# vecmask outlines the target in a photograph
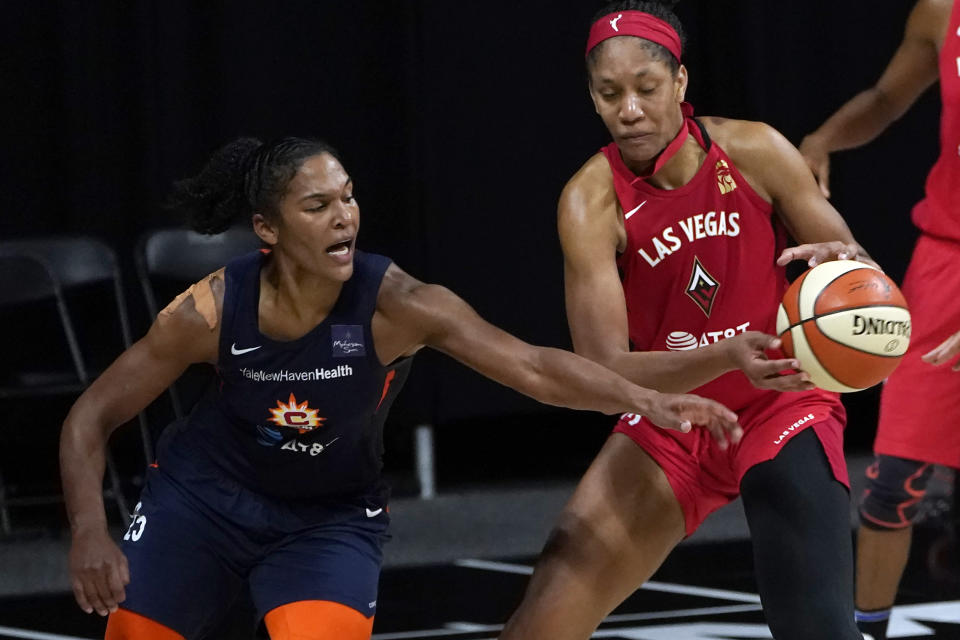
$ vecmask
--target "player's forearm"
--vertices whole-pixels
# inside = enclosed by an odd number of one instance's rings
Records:
[[[102,493],[102,486],[105,467],[105,454],[108,436],[106,431],[95,426],[91,412],[83,410],[82,397],[68,415],[61,432],[59,458],[64,499],[71,529],[74,533],[82,529],[101,528],[106,529],[107,523]]]
[[[644,412],[654,394],[651,390],[638,387],[606,367],[563,350],[550,348],[537,348],[531,361],[530,374],[520,390],[544,403],[576,409],[592,410],[608,414],[631,412]]]
[[[846,103],[816,130],[807,137],[818,143],[827,153],[859,147],[873,140],[905,112],[909,105],[897,105],[882,91],[875,86],[856,95]]]
[[[621,352],[602,360],[604,364],[634,384],[663,393],[686,393],[703,385],[736,368],[731,362],[721,341],[704,347],[687,351],[669,351]]]

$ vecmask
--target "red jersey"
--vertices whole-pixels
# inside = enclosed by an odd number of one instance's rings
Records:
[[[940,134],[940,156],[927,178],[925,198],[914,207],[912,217],[914,224],[926,233],[960,242],[960,0],[955,0],[944,42],[939,58],[940,87],[942,103]]]
[[[720,146],[708,140],[694,120],[687,120],[691,133],[707,151],[705,161],[690,182],[674,190],[662,190],[637,177],[625,166],[615,142],[602,149],[611,167],[616,194],[623,211],[628,245],[618,260],[626,300],[631,348],[638,351],[695,349],[750,330],[774,334],[777,307],[787,286],[785,270],[775,264],[786,243],[786,234],[769,203],[762,199],[749,185]],[[693,392],[717,400],[736,411],[775,392],[755,388],[740,370],[723,375]]]

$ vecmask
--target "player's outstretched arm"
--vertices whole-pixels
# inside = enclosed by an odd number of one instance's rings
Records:
[[[939,366],[945,364],[954,357],[960,355],[960,331],[958,331],[932,350],[922,356],[923,361],[935,366]],[[960,358],[952,366],[952,371],[960,371]]]
[[[216,361],[218,332],[197,311],[191,296],[180,306],[163,311],[146,336],[129,348],[97,378],[72,406],[63,426],[60,443],[60,465],[64,496],[72,535],[69,566],[75,599],[85,612],[106,615],[124,600],[124,585],[130,581],[126,558],[109,536],[102,494],[106,444],[110,435],[117,427],[131,419],[176,380],[191,362]]]
[[[661,427],[687,431],[695,424],[708,428],[719,441],[739,440],[740,431],[735,414],[714,401],[691,395],[680,396],[660,393],[637,386],[601,365],[560,349],[533,346],[486,322],[465,302],[443,286],[422,284],[391,266],[393,282],[406,279],[393,294],[381,292],[377,305],[394,335],[404,331],[405,336],[401,342],[405,352],[419,344],[434,348],[447,354],[484,375],[546,404],[598,411],[610,414],[627,412],[645,415]]]
[[[744,334],[693,350],[677,352],[655,351],[631,351],[629,344],[626,302],[616,263],[616,256],[622,230],[608,166],[601,156],[590,161],[569,183],[561,196],[558,211],[558,228],[563,251],[567,314],[574,346],[576,352],[615,371],[636,384],[663,392],[683,393],[698,387],[730,371],[742,369],[756,386],[784,391],[807,389],[809,384],[801,374],[779,375],[782,371],[796,368],[796,363],[788,359],[768,359],[763,351],[777,347],[776,338],[755,332]]]
[[[920,0],[912,11],[906,26],[904,38],[876,84],[856,95],[831,116],[816,130],[803,139],[799,149],[806,162],[817,178],[822,193],[829,198],[829,154],[836,151],[858,147],[871,141],[905,113],[921,94],[934,83],[938,76],[937,41],[943,34],[951,4],[950,0]]]

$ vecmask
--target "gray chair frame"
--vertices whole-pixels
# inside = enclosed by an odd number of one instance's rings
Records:
[[[114,251],[98,239],[87,237],[47,237],[0,242],[0,268],[5,275],[0,286],[0,304],[13,305],[49,298],[55,299],[59,318],[69,349],[73,369],[72,376],[61,379],[35,380],[24,379],[20,384],[0,387],[0,398],[81,393],[93,381],[78,340],[74,322],[66,301],[65,291],[73,287],[97,283],[111,282],[124,346],[129,347],[131,343],[130,326],[120,272]],[[40,496],[9,497],[0,474],[0,529],[7,535],[13,531],[8,507],[20,505],[37,505],[60,501],[62,497]],[[115,501],[123,522],[128,522],[130,516],[113,456],[108,445],[106,453],[107,472],[111,488],[104,493]],[[141,416],[140,425],[145,453],[149,454],[149,444],[146,439],[146,424]]]

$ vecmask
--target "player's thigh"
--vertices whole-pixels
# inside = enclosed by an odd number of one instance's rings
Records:
[[[501,639],[540,639],[587,638],[606,615],[635,590],[658,568],[670,551],[684,536],[684,517],[679,503],[663,471],[648,454],[625,435],[616,433],[611,436],[586,473],[562,513],[539,559],[522,604],[505,629]]]
[[[236,536],[229,536],[222,523],[216,524],[187,500],[167,478],[151,472],[130,526],[124,537],[121,547],[128,560],[130,577],[122,607],[172,629],[189,639],[199,637],[211,628],[229,607],[243,584],[243,562]]]
[[[313,600],[288,603],[266,613],[265,622],[271,640],[368,640],[372,635],[373,616],[367,617],[355,609],[337,602]]]
[[[268,617],[270,613],[294,602],[319,601],[338,604],[353,610],[365,619],[372,619],[376,612],[378,584],[382,560],[382,545],[385,540],[389,517],[384,511],[373,518],[367,518],[362,509],[358,514],[350,519],[332,524],[319,524],[286,541],[282,546],[273,549],[254,567],[249,576],[250,590],[256,609],[261,616]]]

